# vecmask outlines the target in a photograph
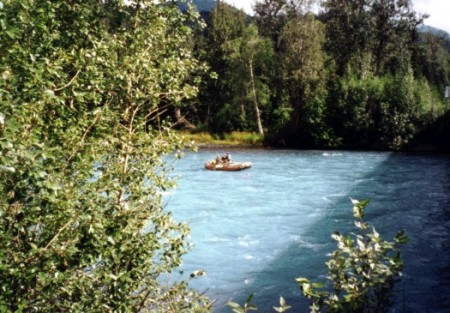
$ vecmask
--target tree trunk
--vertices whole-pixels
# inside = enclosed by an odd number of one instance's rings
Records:
[[[262,125],[260,114],[259,106],[258,103],[258,99],[256,91],[256,87],[254,78],[253,69],[253,59],[250,59],[248,64],[250,75],[250,80],[252,91],[253,100],[255,108],[258,130],[259,134],[263,135],[264,137],[264,131]]]

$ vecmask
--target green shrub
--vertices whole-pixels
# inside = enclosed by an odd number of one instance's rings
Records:
[[[353,213],[358,233],[344,236],[338,232],[333,233],[332,238],[337,241],[338,249],[332,253],[331,259],[327,263],[332,291],[322,290],[324,284],[312,283],[307,278],[298,278],[297,280],[304,295],[311,300],[310,312],[386,312],[389,305],[394,284],[401,275],[403,264],[399,249],[399,245],[406,243],[407,239],[402,230],[397,234],[393,242],[384,241],[376,230],[364,221],[364,210],[368,204],[368,200],[361,201],[353,200]]]
[[[329,93],[328,105],[329,121],[336,135],[344,139],[342,144],[347,147],[360,147],[398,149],[409,142],[426,124],[445,112],[445,105],[436,92],[424,79],[415,79],[410,72],[394,74],[380,77],[370,76],[364,78],[348,77],[333,85],[333,91]]]

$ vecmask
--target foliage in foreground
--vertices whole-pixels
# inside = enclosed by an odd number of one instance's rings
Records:
[[[325,285],[320,283],[312,283],[308,278],[300,278],[296,279],[303,293],[311,302],[310,311],[314,313],[321,312],[386,312],[389,307],[394,285],[402,275],[403,262],[400,253],[400,245],[405,244],[408,240],[403,231],[399,232],[395,237],[393,242],[383,240],[375,228],[364,221],[364,210],[368,204],[368,200],[360,201],[352,199],[353,207],[353,214],[358,233],[349,235],[343,235],[338,232],[333,233],[332,237],[337,243],[337,249],[333,252],[330,260],[326,263],[329,270],[329,276],[332,292],[328,288],[324,290]],[[253,297],[251,295],[242,306],[233,302],[227,303],[235,313],[245,313],[251,310],[256,310],[256,306],[250,303]],[[279,307],[273,307],[276,312],[286,312],[290,307],[281,296]]]
[[[338,249],[332,253],[332,257],[327,263],[329,271],[329,276],[334,292],[320,291],[321,284],[311,283],[307,278],[298,278],[297,280],[304,295],[312,301],[310,308],[312,312],[320,312],[324,310],[328,312],[386,312],[389,306],[394,284],[402,274],[403,262],[400,254],[399,245],[407,243],[407,238],[403,231],[398,232],[393,242],[383,240],[375,228],[364,221],[364,210],[368,204],[368,200],[361,201],[353,200],[353,213],[358,233],[344,236],[338,232],[333,233],[332,238],[337,241]]]
[[[181,263],[181,257],[187,250],[188,225],[175,222],[168,213],[162,210],[160,191],[171,187],[174,183],[167,178],[168,167],[162,158],[182,147],[182,141],[176,137],[162,118],[164,110],[181,104],[184,99],[192,98],[197,92],[196,70],[202,66],[191,56],[190,45],[191,29],[185,26],[189,22],[195,22],[195,15],[181,14],[173,1],[139,1],[127,6],[123,1],[64,1],[2,0],[0,10],[0,143],[0,312],[181,312],[201,309],[205,302],[197,294],[188,290],[185,282],[165,284],[165,277]]]

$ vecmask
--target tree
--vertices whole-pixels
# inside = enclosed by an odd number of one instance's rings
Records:
[[[234,82],[233,87],[235,91],[235,96],[233,101],[236,105],[241,107],[242,119],[246,121],[246,103],[249,102],[253,104],[253,110],[255,118],[253,123],[245,123],[248,124],[256,124],[259,134],[264,135],[263,124],[261,114],[262,106],[267,105],[270,99],[270,89],[268,85],[269,78],[273,70],[273,64],[272,60],[274,55],[272,41],[259,36],[255,24],[250,24],[244,31],[243,36],[229,42],[228,47],[230,53],[228,57],[230,65],[230,71],[226,78]]]
[[[261,35],[272,39],[276,44],[277,49],[279,45],[279,36],[286,20],[286,16],[287,0],[264,0],[256,3],[255,2],[254,9],[256,17],[256,21]]]
[[[364,147],[397,149],[407,142],[422,126],[426,116],[427,104],[426,95],[421,92],[421,88],[428,89],[427,84],[417,80],[412,74],[413,58],[417,58],[417,28],[426,16],[418,16],[412,9],[409,1],[399,0],[326,0],[324,4],[324,13],[322,17],[326,24],[326,50],[332,58],[333,71],[328,83],[329,92],[327,102],[328,122],[339,139],[346,147]]]
[[[272,39],[275,53],[274,61],[276,65],[271,84],[273,90],[269,118],[269,132],[267,142],[279,144],[298,145],[305,138],[299,138],[299,133],[306,134],[305,125],[307,124],[315,134],[311,137],[320,138],[325,130],[320,123],[321,116],[311,116],[321,111],[324,103],[324,85],[319,81],[323,78],[325,57],[322,49],[324,37],[320,22],[316,20],[311,11],[313,6],[318,1],[310,0],[294,0],[288,1],[267,0],[255,3],[256,21],[261,35]],[[314,139],[307,142],[309,146]],[[310,109],[309,113],[305,113]]]
[[[304,141],[300,144],[307,145],[327,144],[328,137],[326,128],[324,124],[326,91],[324,82],[326,77],[325,66],[326,57],[323,50],[324,36],[323,24],[310,13],[309,13],[292,18],[284,27],[281,35],[282,57],[281,62],[284,73],[284,77],[285,87],[289,96],[289,103],[292,108],[292,112],[289,124],[285,134],[293,145],[298,144],[298,141]]]
[[[370,43],[370,32],[371,28],[370,21],[369,0],[327,0],[323,2],[324,13],[322,17],[326,26],[326,39],[325,48],[335,62],[336,72],[338,76],[342,76],[349,71],[349,67],[356,61],[360,64],[358,68],[365,70],[366,65],[369,60],[366,59]]]
[[[0,59],[0,121],[0,144],[2,151],[0,162],[0,287],[0,308],[7,311],[133,312],[146,311],[176,312],[204,305],[197,295],[187,289],[185,281],[165,286],[160,278],[176,269],[188,247],[185,240],[188,229],[185,224],[176,222],[161,207],[161,192],[174,184],[167,176],[168,167],[161,158],[182,147],[182,141],[173,134],[163,116],[166,107],[181,104],[183,100],[195,96],[197,90],[195,74],[199,65],[185,43],[190,40],[191,30],[186,26],[192,15],[181,13],[172,1],[160,1],[158,6],[151,1],[139,1],[131,5],[124,5],[122,1],[24,1],[2,0],[0,19],[1,54]]]
[[[238,123],[239,117],[231,106],[233,96],[232,91],[233,82],[227,79],[228,72],[230,71],[230,66],[227,62],[227,57],[229,42],[241,37],[245,28],[246,13],[222,1],[218,1],[216,7],[211,11],[210,22],[207,28],[204,37],[200,39],[200,43],[198,49],[199,59],[207,62],[210,67],[211,71],[215,73],[214,80],[207,76],[202,85],[199,99],[198,114],[203,123],[209,126],[207,127],[214,132],[225,132],[233,130]]]
[[[415,70],[415,75],[418,77],[425,77],[430,83],[439,88],[441,94],[445,87],[450,84],[450,40],[446,32],[440,32],[434,33],[430,31],[419,33],[416,45],[415,54],[413,60],[413,66]]]
[[[211,27],[208,32],[208,36],[210,39],[212,49],[219,52],[224,52],[224,48],[223,44],[242,35],[245,27],[245,20],[246,16],[244,12],[222,1],[218,1],[215,9],[211,13]]]
[[[275,53],[274,58],[275,66],[275,70],[270,84],[274,90],[271,101],[271,107],[268,120],[272,126],[280,122],[280,116],[277,116],[276,112],[283,110],[283,83],[282,78],[283,74],[280,65],[281,55],[280,38],[282,29],[286,21],[287,0],[264,0],[262,1],[257,1],[254,6],[255,16],[255,20],[258,27],[259,34],[264,37],[271,39],[273,43]]]
[[[417,16],[412,9],[409,1],[401,0],[326,0],[323,5],[324,9],[323,18],[327,26],[327,41],[326,45],[327,51],[334,57],[336,64],[336,71],[339,76],[346,74],[357,74],[360,78],[374,72],[377,76],[387,73],[393,73],[400,70],[407,71],[410,64],[410,59],[413,48],[417,26],[421,24],[425,16]]]
[[[407,71],[411,64],[411,56],[416,35],[416,29],[423,21],[423,17],[417,17],[411,6],[411,2],[403,0],[391,1],[393,0],[374,0],[372,6],[371,13],[372,17],[373,41],[372,45],[373,63],[374,71],[378,76],[388,72],[395,73],[401,71]]]

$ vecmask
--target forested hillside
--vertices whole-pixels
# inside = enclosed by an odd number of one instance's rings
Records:
[[[198,99],[183,109],[182,115],[195,129],[220,134],[238,130],[260,133],[267,144],[293,147],[399,149],[409,142],[418,132],[432,123],[449,108],[444,95],[445,86],[450,85],[450,40],[446,32],[424,28],[423,21],[426,17],[414,12],[409,1],[358,0],[326,0],[317,14],[311,10],[317,1],[262,0],[255,2],[253,17],[219,0],[211,12],[203,12],[207,27],[198,32],[193,47],[196,57],[210,66],[210,73],[203,78]]]

